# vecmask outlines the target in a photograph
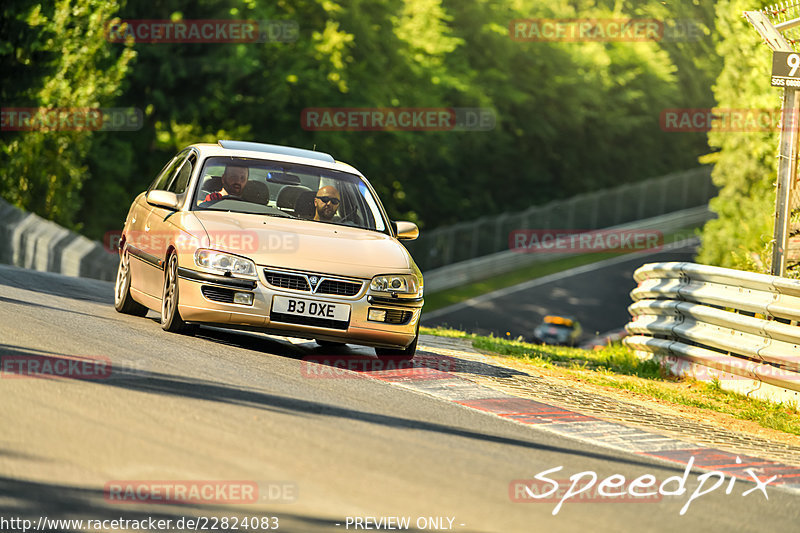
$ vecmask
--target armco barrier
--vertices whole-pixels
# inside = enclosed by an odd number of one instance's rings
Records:
[[[67,275],[112,281],[115,277],[119,256],[108,251],[99,243],[63,228],[34,214],[24,212],[0,199],[0,262],[34,270],[61,273]]]
[[[508,236],[512,231],[525,229],[596,230],[633,223],[640,220],[707,205],[710,199],[717,195],[717,189],[711,179],[712,166],[706,166],[606,189],[582,193],[567,199],[555,200],[543,205],[534,205],[522,211],[483,216],[478,219],[422,231],[417,240],[404,242],[422,271],[429,272],[451,265],[503,252],[508,249]]]
[[[581,255],[582,252],[558,253],[520,253],[510,250],[500,252],[422,272],[425,279],[425,292],[428,294],[467,284],[494,276],[501,275],[538,262],[551,261],[570,256]],[[694,226],[711,219],[714,215],[706,206],[702,206],[608,228],[604,230],[656,230],[667,233]]]
[[[628,309],[633,318],[626,326],[629,335],[622,341],[641,355],[658,357],[674,374],[691,376],[706,381],[717,379],[723,387],[767,399],[799,402],[800,395],[800,281],[767,275],[683,262],[647,263],[633,273],[638,285],[630,294],[634,302]]]

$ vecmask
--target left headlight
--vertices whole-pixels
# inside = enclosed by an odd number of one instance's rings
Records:
[[[198,249],[193,256],[196,264],[201,267],[215,270],[235,276],[248,277],[257,277],[256,266],[252,260],[239,256],[223,252],[207,249]]]
[[[419,283],[417,277],[413,275],[401,275],[380,275],[373,277],[369,288],[374,291],[404,294],[417,294],[419,291]]]

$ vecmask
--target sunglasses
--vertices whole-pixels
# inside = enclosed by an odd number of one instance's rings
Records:
[[[316,198],[320,200],[324,203],[332,203],[333,206],[339,205],[340,201],[338,198],[327,196],[317,196]]]

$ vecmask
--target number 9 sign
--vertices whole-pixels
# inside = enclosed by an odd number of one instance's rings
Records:
[[[772,79],[771,86],[776,86],[797,87],[800,80],[800,53],[781,51],[773,51]]]
[[[790,77],[795,77],[796,74],[800,65],[800,56],[796,53],[791,53],[787,55],[786,60],[787,64],[790,68],[788,75]]]
[[[796,78],[800,79],[800,54],[794,52],[778,51],[774,51],[773,55],[772,76],[782,78]]]

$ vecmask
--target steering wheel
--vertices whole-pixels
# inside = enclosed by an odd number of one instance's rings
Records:
[[[202,202],[200,205],[206,207],[212,206],[221,201],[224,200],[247,201],[242,198],[238,196],[234,195],[226,195],[219,198],[210,200]]]
[[[354,210],[343,216],[342,215],[339,221],[342,222],[351,222],[355,225],[359,225],[358,218],[360,218],[356,210]]]

